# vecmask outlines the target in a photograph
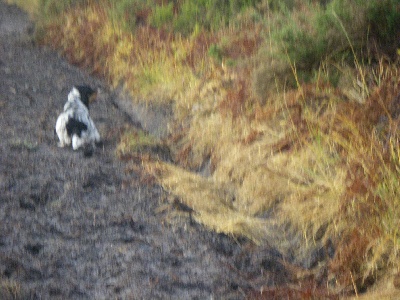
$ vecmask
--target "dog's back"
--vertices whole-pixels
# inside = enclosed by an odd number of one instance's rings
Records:
[[[68,100],[64,106],[64,111],[59,116],[57,120],[55,129],[60,141],[59,144],[60,147],[68,146],[72,144],[72,148],[76,150],[80,148],[88,149],[89,148],[94,149],[95,143],[100,142],[100,136],[98,131],[89,115],[88,104],[89,106],[89,99],[95,92],[89,87],[83,86],[81,93],[75,86],[68,95]]]

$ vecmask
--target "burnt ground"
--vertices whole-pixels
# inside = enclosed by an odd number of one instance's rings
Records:
[[[32,35],[33,27],[26,15],[14,6],[7,6],[0,0],[0,299],[243,299],[250,290],[285,282],[288,274],[280,262],[280,254],[269,248],[256,248],[244,241],[239,242],[226,236],[208,232],[185,217],[178,226],[167,222],[167,214],[160,208],[168,195],[153,182],[143,183],[140,168],[135,172],[126,172],[126,163],[115,158],[115,150],[121,130],[127,126],[139,126],[137,122],[118,106],[118,95],[110,90],[105,83],[72,66],[54,51],[35,45]],[[85,158],[81,152],[58,148],[53,131],[56,119],[66,100],[68,92],[74,84],[87,84],[102,89],[97,102],[92,105],[91,114],[103,138],[103,143],[90,158]]]

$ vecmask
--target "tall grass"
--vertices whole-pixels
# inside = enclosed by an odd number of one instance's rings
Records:
[[[325,79],[336,85],[340,82],[337,78],[337,66],[346,65],[353,67],[355,61],[366,61],[377,60],[379,55],[385,54],[395,59],[397,49],[400,45],[395,33],[394,24],[398,25],[399,3],[395,1],[364,1],[332,0],[323,5],[317,1],[313,1],[306,4],[295,3],[291,9],[282,9],[274,14],[271,20],[273,27],[270,31],[264,47],[269,50],[260,52],[261,66],[256,79],[258,83],[262,80],[260,76],[266,77],[271,82],[270,78],[276,76],[281,85],[285,82],[294,87],[295,85],[289,64],[295,65],[300,82],[309,82],[315,80],[317,70],[323,65],[332,75]],[[271,86],[266,84],[265,89],[271,90]],[[267,91],[263,89],[259,93],[264,95]],[[382,31],[377,30],[378,26]]]

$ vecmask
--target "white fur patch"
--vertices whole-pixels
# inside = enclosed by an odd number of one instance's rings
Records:
[[[100,135],[92,119],[90,118],[88,109],[81,100],[81,96],[78,90],[74,87],[68,95],[68,100],[64,106],[64,110],[58,117],[55,128],[59,141],[59,147],[68,146],[72,144],[72,148],[76,150],[82,147],[90,146],[94,147],[96,143],[100,142]],[[71,130],[71,126],[67,127],[70,123],[81,125],[77,129]],[[68,127],[70,132],[67,131]]]

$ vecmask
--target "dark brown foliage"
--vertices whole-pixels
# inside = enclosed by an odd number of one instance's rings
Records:
[[[261,27],[253,24],[251,27],[242,29],[241,33],[235,32],[233,36],[229,39],[229,44],[224,45],[222,48],[223,56],[230,59],[236,60],[251,57],[259,48],[263,40],[261,37]],[[253,34],[248,34],[251,32]]]
[[[344,287],[343,291],[349,293],[357,293],[363,291],[374,283],[374,277],[370,276],[365,277],[361,270],[365,262],[369,245],[372,237],[363,231],[363,225],[358,228],[355,228],[344,236],[336,249],[338,249],[334,258],[330,264],[330,272],[336,276],[336,282],[339,286]]]
[[[246,101],[248,100],[249,96],[248,88],[247,84],[244,80],[240,80],[236,82],[234,87],[228,90],[227,94],[224,100],[221,102],[219,107],[222,114],[225,115],[230,115],[234,119],[238,118],[244,114]]]

